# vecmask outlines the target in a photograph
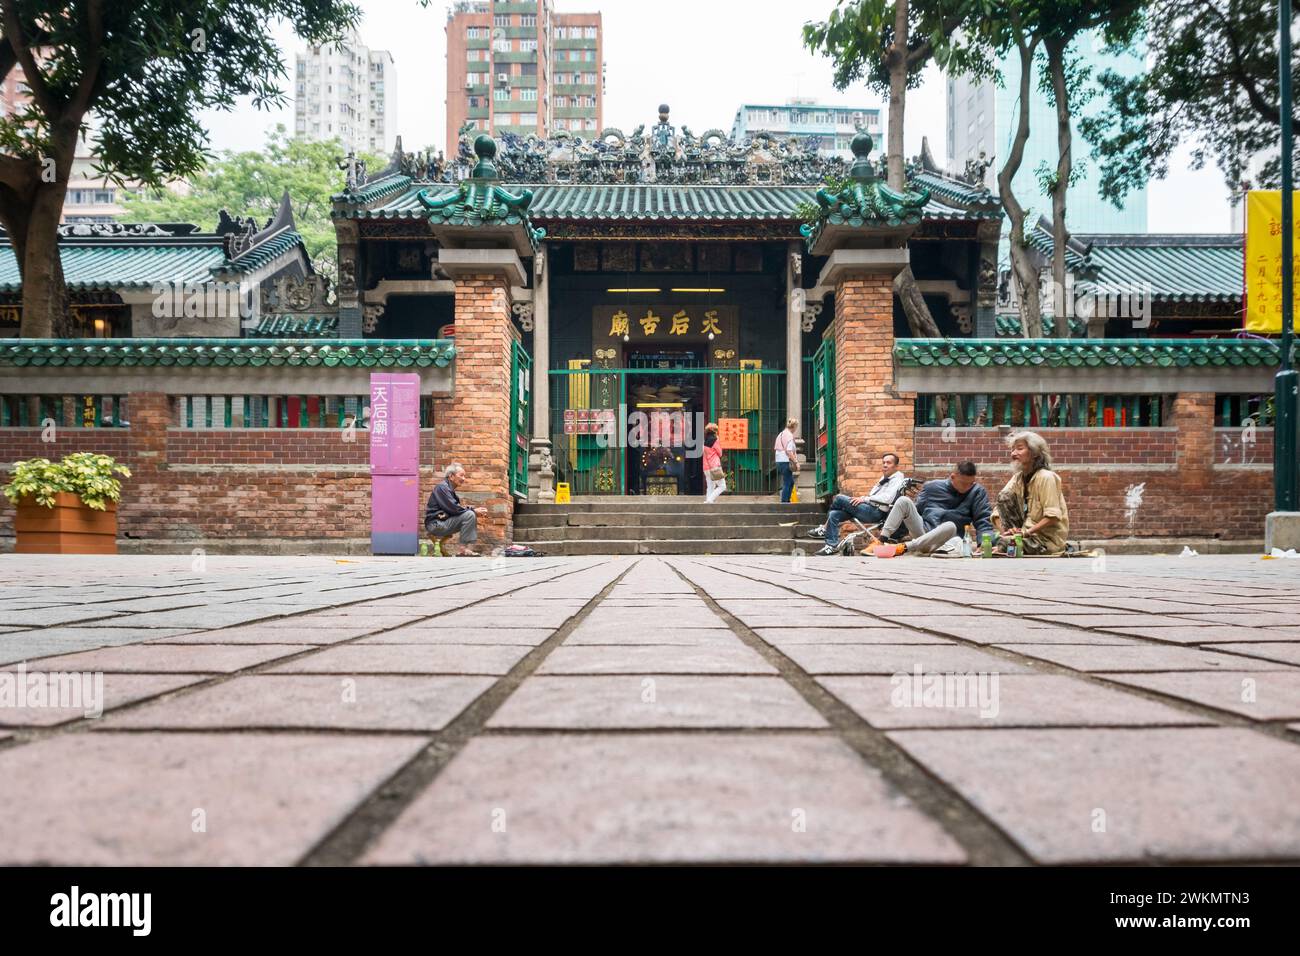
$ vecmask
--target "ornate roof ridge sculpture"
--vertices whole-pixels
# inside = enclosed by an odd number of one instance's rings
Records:
[[[851,148],[855,159],[849,170],[848,183],[836,192],[824,187],[817,190],[815,197],[818,209],[814,220],[799,227],[811,251],[826,244],[820,241],[826,236],[828,227],[848,227],[852,229],[897,229],[921,223],[924,208],[930,197],[930,189],[896,191],[884,183],[868,158],[873,142],[869,134],[861,131],[852,139]]]
[[[427,219],[433,224],[453,227],[522,226],[529,244],[535,249],[545,234],[545,230],[532,227],[527,211],[533,199],[533,191],[528,189],[514,193],[502,186],[494,160],[497,152],[496,142],[486,134],[480,134],[475,140],[473,148],[478,160],[470,177],[461,180],[457,189],[446,195],[433,197],[426,188],[418,193],[419,202],[427,211]]]
[[[762,131],[741,142],[733,141],[723,129],[712,128],[697,136],[685,125],[679,129],[669,121],[669,106],[661,103],[658,122],[647,129],[643,123],[627,134],[617,127],[607,127],[588,140],[561,129],[544,138],[501,132],[495,163],[497,178],[506,183],[557,184],[774,185],[818,185],[833,177],[843,177],[849,167],[843,159],[817,153],[818,137],[781,137]],[[418,183],[457,183],[471,176],[475,157],[471,122],[461,127],[457,156],[444,159],[441,153],[402,153],[400,137],[387,169],[368,178],[363,165],[352,156],[338,161],[347,173],[345,189],[332,199],[346,203],[365,202],[388,193],[387,181],[403,175]]]

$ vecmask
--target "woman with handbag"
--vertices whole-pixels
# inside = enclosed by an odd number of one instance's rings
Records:
[[[718,438],[718,425],[714,423],[706,424],[703,455],[703,464],[707,485],[705,502],[711,504],[727,490],[725,475],[722,466],[722,450]]]

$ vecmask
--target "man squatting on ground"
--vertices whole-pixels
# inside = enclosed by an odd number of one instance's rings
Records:
[[[903,487],[907,477],[899,470],[899,457],[892,453],[886,453],[882,458],[881,465],[882,477],[866,495],[852,497],[842,494],[836,495],[832,501],[826,523],[810,532],[811,537],[825,539],[825,546],[816,554],[828,555],[837,553],[839,538],[839,523],[852,518],[865,526],[877,525],[884,521]]]
[[[487,513],[485,508],[469,508],[462,504],[455,490],[465,482],[467,476],[464,467],[456,462],[447,466],[444,471],[444,480],[434,488],[427,502],[424,522],[427,533],[438,540],[443,556],[451,556],[447,548],[451,537],[459,531],[461,548],[459,556],[474,556],[475,552],[469,546],[477,541],[477,519]]]
[[[967,526],[974,527],[978,541],[983,534],[995,535],[991,520],[992,510],[985,488],[976,481],[977,467],[972,461],[961,461],[948,478],[926,482],[914,501],[906,492],[896,500],[881,528],[881,543],[897,545],[897,554],[927,554],[942,546],[954,537],[965,536]],[[898,533],[903,525],[912,539],[905,544],[897,541]]]

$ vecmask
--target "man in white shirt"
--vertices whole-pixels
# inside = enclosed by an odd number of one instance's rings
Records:
[[[842,494],[836,495],[831,503],[831,509],[825,524],[808,533],[811,537],[825,539],[825,546],[816,554],[829,555],[837,553],[839,541],[839,523],[852,518],[866,526],[878,524],[884,521],[907,478],[899,469],[899,459],[896,454],[886,453],[881,459],[882,477],[866,495],[852,497]]]

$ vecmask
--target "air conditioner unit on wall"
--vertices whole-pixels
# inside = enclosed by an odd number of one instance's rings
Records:
[[[509,73],[497,73],[497,85],[508,85],[510,77]]]

